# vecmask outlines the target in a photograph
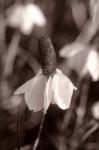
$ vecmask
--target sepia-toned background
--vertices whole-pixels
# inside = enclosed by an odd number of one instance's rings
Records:
[[[33,145],[37,137],[42,117],[42,111],[37,112],[29,111],[24,99],[24,95],[17,95],[13,94],[16,89],[24,83],[36,75],[39,71],[41,67],[40,64],[40,56],[38,44],[39,38],[46,35],[50,37],[54,46],[57,56],[58,67],[62,70],[63,73],[71,79],[77,88],[77,91],[73,95],[71,102],[70,108],[66,110],[62,110],[57,106],[51,104],[45,117],[44,124],[37,150],[99,150],[99,1],[97,0],[0,0],[0,150],[33,150]]]

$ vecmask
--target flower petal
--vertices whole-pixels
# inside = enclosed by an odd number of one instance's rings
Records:
[[[50,104],[52,99],[53,99],[53,92],[51,86],[52,81],[52,77],[50,76],[46,84],[46,86],[44,96],[44,112],[46,112]]]
[[[25,93],[28,89],[30,89],[35,79],[36,78],[38,78],[36,77],[42,75],[42,71],[40,69],[36,76],[31,79],[25,83],[16,90],[15,90],[14,94],[21,94]]]
[[[63,75],[61,71],[57,69],[57,72],[54,76],[52,82],[52,88],[54,92],[54,98],[55,102],[61,109],[65,109],[69,108],[71,100],[72,94],[73,94],[73,90],[76,89],[73,84],[68,77],[67,78],[64,74]]]
[[[38,75],[36,76],[32,79],[27,82],[22,86],[18,89],[16,90],[15,94],[18,94],[25,93],[25,99],[27,106],[28,104],[29,110],[39,111],[43,109],[44,105],[44,91],[46,83],[46,77],[43,75]]]
[[[31,88],[33,81],[35,77],[31,79],[18,88],[14,93],[15,94],[24,94],[27,90]]]
[[[43,109],[44,107],[44,93],[46,82],[46,77],[42,75],[38,76],[37,75],[33,81],[31,88],[30,90],[29,88],[29,90],[25,92],[25,99],[28,106],[30,110],[39,111]]]

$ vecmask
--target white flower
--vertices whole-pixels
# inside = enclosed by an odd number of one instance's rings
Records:
[[[76,88],[70,80],[70,79],[63,74],[60,70],[56,69],[56,72],[54,76],[53,77],[51,76],[48,77],[44,75],[41,73],[38,74],[33,78],[24,84],[15,91],[15,94],[25,94],[25,99],[27,106],[28,104],[29,110],[37,111],[41,111],[40,110],[44,109],[44,112],[46,112],[50,104],[50,103],[55,104],[57,104],[60,108],[64,110],[68,108],[69,108],[71,100],[73,94],[73,90],[76,90]]]
[[[11,6],[12,7],[8,9],[7,14],[7,22],[9,26],[10,24],[10,26],[15,28],[19,28],[22,33],[28,35],[32,32],[34,25],[40,26],[41,27],[45,25],[46,23],[46,19],[43,13],[37,5],[33,4],[29,4],[31,3],[27,4],[23,4],[25,5],[19,4],[18,4]]]
[[[54,48],[50,39],[45,37],[44,37],[39,40],[39,48],[41,60],[41,63],[42,71],[38,74],[32,79],[27,82],[19,88],[16,90],[15,94],[21,94],[21,93],[25,94],[25,100],[30,110],[37,111],[44,109],[44,112],[46,112],[50,104],[50,103],[55,104],[57,104],[62,110],[69,108],[71,100],[72,94],[73,94],[73,90],[76,89],[68,77],[66,77],[58,68],[57,70],[56,54]]]

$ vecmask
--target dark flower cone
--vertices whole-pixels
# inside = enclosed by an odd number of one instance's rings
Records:
[[[41,64],[42,70],[44,75],[49,76],[54,74],[56,70],[57,64],[56,58],[56,54],[54,48],[50,39],[45,37],[44,37],[40,39],[39,42],[39,46],[40,54]]]

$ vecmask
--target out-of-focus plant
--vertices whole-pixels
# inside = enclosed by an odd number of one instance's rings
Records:
[[[6,26],[9,26],[16,29],[16,31],[12,38],[12,40],[9,46],[8,51],[5,55],[4,58],[4,74],[6,75],[10,75],[12,73],[13,67],[14,62],[17,54],[18,54],[20,38],[21,38],[21,33],[25,35],[29,35],[31,34],[34,27],[36,25],[40,27],[43,27],[46,23],[47,22],[45,17],[43,13],[40,8],[36,5],[32,3],[26,3],[22,4],[18,2],[18,3],[15,4],[11,6],[7,9],[6,14]]]
[[[93,37],[97,33],[98,27],[98,17],[99,3],[96,1],[89,1],[90,3],[90,17],[89,19],[81,31],[81,32],[73,43],[71,43],[68,45],[63,46],[63,47],[60,51],[60,56],[66,58],[68,58],[67,63],[69,68],[76,70],[76,71],[79,75],[83,77],[86,73],[90,73],[90,74],[92,77],[93,81],[97,81],[99,78],[99,73],[98,69],[99,65],[99,56],[98,52],[97,43],[96,44],[92,44],[90,43]]]
[[[98,17],[99,6],[99,2],[94,0],[93,1],[89,1],[90,11],[89,13],[90,15],[89,19],[87,20],[79,35],[78,36],[75,40],[75,41],[62,47],[60,51],[60,56],[64,57],[65,54],[65,58],[67,55],[67,57],[72,55],[78,52],[79,51],[85,50],[85,48],[83,47],[89,46],[89,45],[91,41],[98,31],[99,27],[98,25],[98,21],[99,15]]]
[[[18,28],[23,34],[28,35],[32,32],[34,26],[36,25],[40,27],[45,26],[45,25],[47,21],[43,13],[39,7],[35,4],[31,3],[22,4],[18,3],[16,3],[7,10],[7,24],[12,27],[14,28]]]
[[[83,78],[88,72],[91,76],[93,81],[98,81],[99,79],[99,69],[98,71],[99,65],[99,55],[97,51],[94,47],[89,47],[89,51],[87,46],[84,51],[80,51],[74,55],[69,58],[68,57],[67,63],[67,67],[69,67],[71,69],[76,71],[76,72],[79,76],[79,77]]]

